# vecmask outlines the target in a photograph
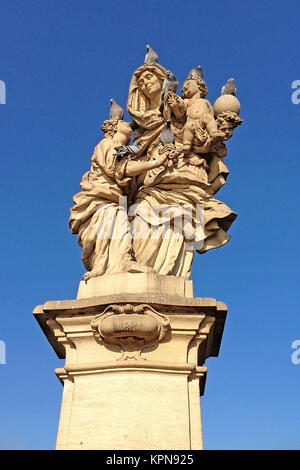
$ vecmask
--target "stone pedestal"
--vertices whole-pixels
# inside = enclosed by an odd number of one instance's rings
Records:
[[[57,449],[153,449],[162,450],[167,449],[186,450],[203,448],[200,409],[200,397],[204,392],[207,367],[203,366],[207,357],[218,355],[226,314],[226,305],[209,298],[192,298],[192,282],[168,276],[125,274],[109,275],[113,293],[109,293],[109,283],[99,278],[80,285],[77,300],[50,301],[36,307],[33,313],[59,358],[65,358],[65,366],[55,370],[64,387],[57,441]],[[83,294],[92,295],[82,299]],[[120,288],[117,294],[116,285]]]

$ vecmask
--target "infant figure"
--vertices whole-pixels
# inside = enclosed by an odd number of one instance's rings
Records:
[[[191,151],[194,139],[198,141],[197,146],[197,153],[208,153],[211,143],[221,138],[221,137],[214,115],[213,109],[208,100],[204,99],[207,93],[206,83],[201,78],[194,78],[192,79],[187,79],[182,88],[182,96],[185,106],[186,122],[183,131],[183,150],[184,154],[188,154]],[[199,143],[199,136],[202,136],[202,138]]]

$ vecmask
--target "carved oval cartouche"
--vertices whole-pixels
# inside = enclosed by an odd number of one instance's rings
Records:
[[[112,315],[102,320],[100,328],[102,336],[107,338],[111,337],[118,338],[133,336],[145,339],[154,339],[159,333],[159,327],[158,323],[155,319],[151,317],[146,315],[132,314],[129,315],[123,314],[119,315]]]

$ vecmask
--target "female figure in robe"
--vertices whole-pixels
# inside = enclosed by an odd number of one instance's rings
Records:
[[[146,155],[149,149],[151,152],[151,147],[159,142],[159,136],[165,124],[163,117],[159,109],[161,101],[161,94],[163,82],[166,77],[166,69],[159,64],[155,63],[139,67],[134,73],[129,88],[129,95],[127,103],[127,109],[133,121],[143,129],[143,135],[139,138],[140,144],[139,157]]]
[[[102,128],[104,132],[104,137],[96,146],[93,153],[91,169],[83,175],[81,184],[82,191],[75,195],[73,199],[75,204],[71,209],[69,224],[72,234],[78,234],[78,242],[82,249],[82,260],[88,272],[82,278],[86,280],[94,276],[98,276],[108,273],[112,273],[132,271],[146,271],[150,269],[139,265],[132,257],[132,246],[127,213],[126,196],[129,192],[135,176],[140,174],[163,163],[165,156],[160,157],[157,161],[131,161],[126,158],[119,159],[116,154],[115,147],[129,144],[132,131],[130,124],[117,118],[113,118],[104,122]]]
[[[237,215],[227,205],[213,198],[213,189],[208,179],[209,168],[206,158],[198,150],[205,144],[202,139],[198,142],[196,136],[188,156],[181,152],[184,121],[184,114],[181,107],[180,112],[176,114],[176,103],[182,100],[174,100],[174,110],[170,109],[168,98],[165,102],[164,117],[159,112],[160,99],[158,81],[153,77],[154,71],[150,73],[148,65],[144,70],[138,69],[134,74],[129,91],[128,110],[134,120],[146,130],[143,135],[143,151],[149,154],[143,158],[156,157],[161,154],[167,154],[169,162],[174,158],[174,164],[158,167],[137,178],[138,188],[134,196],[133,223],[133,248],[137,262],[152,267],[158,274],[179,276],[187,279],[190,275],[192,262],[195,249],[203,254],[210,249],[222,246],[230,239],[227,231]],[[177,145],[164,147],[160,144],[159,135],[164,126],[165,113],[171,116]],[[211,138],[208,147],[203,153],[209,152]],[[149,229],[145,236],[147,224]]]

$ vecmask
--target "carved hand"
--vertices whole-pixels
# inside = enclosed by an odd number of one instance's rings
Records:
[[[179,96],[172,92],[168,92],[165,98],[165,100],[168,104],[177,118],[179,119],[183,117],[185,113],[185,108],[184,101]]]
[[[168,157],[168,152],[166,152],[162,153],[163,154],[157,156],[156,159],[156,163],[155,167],[157,167],[162,166],[165,161]]]
[[[166,95],[165,99],[170,106],[171,107],[177,107],[178,105],[178,101],[179,97],[174,93],[170,91],[166,94]]]

